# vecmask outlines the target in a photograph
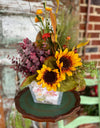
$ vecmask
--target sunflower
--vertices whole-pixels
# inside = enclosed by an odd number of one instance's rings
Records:
[[[72,71],[75,71],[77,69],[75,68],[82,65],[81,58],[79,58],[79,55],[73,51],[69,51],[68,53],[68,48],[66,48],[62,53],[62,51],[61,49],[59,53],[57,50],[55,56],[57,60],[57,62],[56,60],[57,65],[59,68],[61,72],[61,74],[65,75],[66,72],[68,76],[72,76]]]
[[[44,65],[43,66],[41,69],[42,70],[37,70],[38,74],[37,78],[36,78],[39,82],[38,83],[39,85],[42,84],[42,87],[46,87],[48,91],[54,90],[55,92],[57,89],[57,87],[60,87],[60,82],[66,78],[61,75],[59,75],[59,73],[58,69],[56,69],[52,70],[51,68]]]

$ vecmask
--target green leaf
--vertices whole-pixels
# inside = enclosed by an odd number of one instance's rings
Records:
[[[42,20],[40,16],[36,15],[36,16],[41,23],[42,21]]]
[[[85,89],[86,85],[86,84],[84,79],[82,79],[76,88],[75,91],[83,91]]]
[[[45,10],[46,5],[45,1],[43,4]]]
[[[29,76],[25,78],[20,87],[25,87],[29,85],[32,81],[36,80],[36,78],[37,74],[36,74]]]
[[[82,73],[77,72],[77,73],[74,77],[75,81],[76,79],[77,86],[75,90],[76,91],[81,91],[85,89],[86,85],[84,78],[81,74]]]
[[[73,77],[68,77],[70,78],[67,78],[60,83],[61,85],[60,89],[59,87],[58,90],[59,91],[60,91],[64,92],[74,90],[76,87],[77,86],[75,80],[74,81]]]
[[[53,69],[57,68],[56,61],[56,59],[52,56],[48,57],[44,62],[44,66],[45,64],[48,68],[49,67]]]
[[[43,23],[42,18],[38,15],[36,15],[36,16],[41,23],[44,28],[45,28],[44,24]]]
[[[75,90],[76,91],[80,91],[84,90],[86,85],[85,82],[84,78],[81,74],[81,73],[76,72],[76,74],[72,74],[74,75],[70,77],[66,76],[66,79],[60,83],[61,85],[61,86],[59,89],[58,87],[58,91],[63,91],[63,92]]]

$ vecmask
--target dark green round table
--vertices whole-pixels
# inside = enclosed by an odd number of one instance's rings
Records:
[[[53,105],[47,104],[35,103],[32,98],[29,88],[28,86],[27,88],[26,88],[19,92],[18,93],[15,97],[15,105],[18,111],[22,114],[24,118],[28,118],[34,120],[34,121],[43,122],[55,122],[59,120],[63,119],[69,116],[75,112],[77,112],[80,108],[80,97],[78,93],[79,92],[72,91],[68,92],[64,92],[63,95],[61,105]]]

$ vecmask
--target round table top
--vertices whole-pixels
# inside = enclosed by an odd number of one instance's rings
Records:
[[[72,116],[70,115],[72,114],[80,109],[80,98],[78,92],[72,91],[68,92],[64,92],[63,94],[62,101],[60,105],[54,105],[38,103],[35,103],[32,98],[29,88],[30,87],[28,87],[24,89],[18,93],[15,97],[15,105],[17,109],[23,116],[23,117],[31,119],[36,121],[43,122],[55,122],[64,118],[68,116]]]

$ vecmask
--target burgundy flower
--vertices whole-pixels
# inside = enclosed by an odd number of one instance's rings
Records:
[[[63,45],[63,49],[65,49],[67,46],[68,45]]]
[[[16,65],[14,66],[14,70],[21,72],[22,72],[23,75],[26,76],[35,74],[37,70],[38,70],[42,67],[42,63],[43,64],[45,59],[50,55],[50,50],[46,50],[40,49],[36,46],[35,47],[35,43],[32,42],[27,38],[23,40],[23,43],[19,43],[19,47],[20,46],[18,50],[17,50],[20,57],[21,58],[17,59],[13,57],[11,60],[12,60],[12,64]]]
[[[98,86],[96,85],[95,87],[94,85],[95,95],[98,96]]]
[[[91,92],[91,96],[98,96],[98,86],[96,85],[92,87],[91,86],[90,94]]]
[[[42,55],[40,58],[40,61],[43,63],[45,59]]]
[[[77,49],[75,49],[74,52],[77,53]]]

